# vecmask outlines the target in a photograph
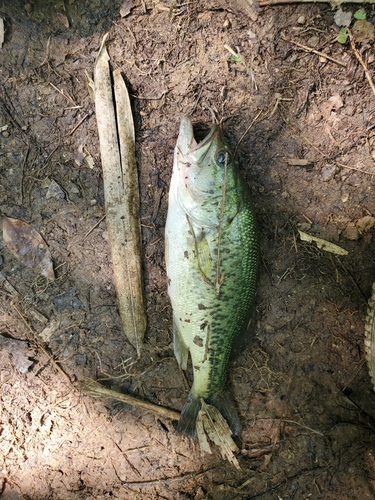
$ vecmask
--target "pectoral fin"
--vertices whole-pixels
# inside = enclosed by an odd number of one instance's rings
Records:
[[[173,325],[173,334],[174,350],[175,356],[179,364],[183,370],[187,370],[187,365],[189,350],[184,341],[178,329],[176,322],[174,320]]]
[[[209,281],[212,269],[212,257],[211,250],[207,241],[206,237],[204,237],[198,241],[197,244],[198,261],[200,270],[207,279]]]

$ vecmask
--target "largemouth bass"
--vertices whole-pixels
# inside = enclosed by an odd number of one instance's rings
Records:
[[[233,341],[242,328],[254,299],[258,264],[258,248],[256,224],[248,189],[239,172],[238,167],[219,127],[215,125],[203,141],[198,144],[194,139],[192,123],[190,117],[183,117],[174,154],[174,163],[169,195],[169,205],[166,226],[166,264],[168,279],[168,290],[173,310],[175,356],[183,369],[187,368],[188,352],[191,356],[194,376],[194,382],[185,405],[182,410],[178,426],[179,431],[190,437],[196,436],[196,420],[203,400],[216,407],[227,421],[234,435],[240,434],[241,426],[237,412],[225,388],[227,365]]]

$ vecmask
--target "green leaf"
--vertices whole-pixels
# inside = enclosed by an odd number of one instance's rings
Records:
[[[365,10],[361,8],[362,9],[357,10],[354,14],[354,18],[358,20],[362,20],[366,19],[366,14]]]
[[[241,55],[237,54],[239,55],[233,55],[231,56],[231,60],[235,62],[242,62],[242,58]]]
[[[347,28],[344,27],[340,29],[339,33],[336,38],[336,41],[340,43],[341,44],[345,44],[348,38],[348,32]]]

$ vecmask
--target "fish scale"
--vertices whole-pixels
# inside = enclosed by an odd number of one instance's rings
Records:
[[[213,127],[207,137],[199,145],[195,141],[190,117],[184,117],[181,122],[179,136],[175,150],[174,164],[169,195],[169,203],[166,227],[166,263],[168,279],[168,290],[173,310],[175,355],[182,368],[186,370],[189,351],[192,359],[194,382],[182,412],[178,428],[184,434],[194,437],[196,420],[201,406],[201,399],[217,407],[228,422],[234,435],[240,433],[240,422],[234,406],[225,389],[226,376],[228,361],[234,339],[242,329],[250,307],[254,300],[258,262],[258,245],[256,224],[248,189],[239,172],[229,148],[217,126]]]

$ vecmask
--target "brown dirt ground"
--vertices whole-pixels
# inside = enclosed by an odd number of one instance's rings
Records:
[[[373,229],[357,231],[357,221],[366,216],[375,216],[375,98],[350,46],[332,42],[338,31],[329,4],[293,4],[244,10],[243,5],[220,0],[177,2],[169,19],[169,2],[149,0],[135,2],[126,18],[119,15],[121,0],[1,1],[0,2],[0,17],[5,18],[6,36],[0,55],[0,175],[0,215],[26,220],[43,235],[51,251],[57,280],[50,283],[16,261],[1,239],[0,352],[0,497],[6,499],[263,499],[363,499],[375,497],[375,399],[364,359],[364,316],[375,273]],[[246,348],[234,357],[229,373],[230,387],[243,421],[239,472],[222,460],[217,452],[202,458],[195,443],[175,433],[176,423],[111,400],[96,400],[79,392],[73,382],[88,376],[166,407],[181,410],[188,390],[172,353],[171,309],[166,292],[163,237],[174,148],[181,116],[191,114],[196,123],[211,124],[213,114],[222,119],[229,138],[234,147],[257,114],[261,113],[240,144],[238,154],[253,195],[261,241],[261,267],[254,333],[246,338]],[[104,31],[110,30],[108,48],[114,68],[121,68],[131,90],[137,140],[148,329],[145,338],[150,347],[139,361],[123,332],[117,310],[104,215],[103,185],[95,115],[86,85],[85,70],[91,75]],[[299,239],[298,229],[338,244],[350,252],[347,256],[335,256]],[[348,65],[341,66],[291,44],[288,39],[313,47]],[[358,44],[372,75],[375,67],[370,41]],[[47,191],[53,179],[62,188],[47,198]],[[69,378],[57,371],[48,354],[55,358]],[[241,61],[234,61],[225,45],[241,55]],[[372,6],[365,6],[368,20],[374,20]]]

